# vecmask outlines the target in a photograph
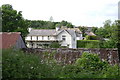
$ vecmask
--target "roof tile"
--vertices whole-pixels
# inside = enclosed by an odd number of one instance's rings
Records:
[[[1,39],[0,40],[0,44],[2,44],[2,46],[0,46],[0,48],[3,48],[4,49],[13,47],[17,41],[20,35],[20,32],[1,32],[0,34],[0,38],[3,38]]]

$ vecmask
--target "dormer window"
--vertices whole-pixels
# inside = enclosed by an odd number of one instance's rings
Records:
[[[64,35],[62,35],[62,40],[65,41],[66,40],[66,36]]]

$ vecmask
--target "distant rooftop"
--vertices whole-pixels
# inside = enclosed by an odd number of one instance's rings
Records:
[[[0,46],[0,50],[2,47],[4,49],[13,47],[17,41],[21,33],[19,32],[0,32],[0,44],[3,44]]]

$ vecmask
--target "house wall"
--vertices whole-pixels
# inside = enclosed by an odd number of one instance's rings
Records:
[[[82,34],[78,34],[80,35],[80,37],[76,37],[76,40],[82,40],[83,39]]]
[[[42,36],[38,36],[38,40],[42,40]]]
[[[37,36],[32,36],[32,40],[37,40]]]
[[[25,36],[25,40],[31,40],[31,36],[27,36],[26,38]]]
[[[48,45],[52,43],[53,42],[37,42],[33,41],[35,42],[30,43],[32,42],[27,42],[27,47],[30,48],[41,48],[46,47],[43,45],[47,44],[48,44]]]
[[[76,48],[77,41],[76,40],[76,35],[71,37],[72,39],[71,38],[72,44],[72,48]]]
[[[72,41],[71,40],[72,39],[70,34],[65,31],[61,32],[57,37],[58,40],[62,40],[62,37],[63,35],[66,36],[66,40],[61,42],[61,46],[68,46],[69,48],[72,48]],[[68,45],[69,45],[69,46]]]
[[[40,46],[40,44],[50,44],[51,42],[45,42],[43,43],[43,42],[38,42],[38,41],[42,41],[43,40],[43,41],[51,41],[52,40],[53,41],[53,40],[56,40],[56,37],[53,36],[49,36],[49,39],[48,39],[48,36],[32,36],[32,39],[34,42],[31,43],[31,42],[28,42],[30,40],[31,41],[31,36],[27,36],[25,39],[25,40],[29,40],[27,41],[27,44],[26,44],[28,48],[43,48]],[[35,42],[35,41],[37,41]],[[38,38],[37,37],[38,37]],[[38,40],[37,40],[38,39]]]
[[[38,36],[32,36],[32,40],[36,41],[37,39],[37,37],[38,37],[38,40],[52,40],[56,40],[56,37],[52,36],[49,36],[49,39],[48,38],[48,36]],[[31,40],[31,36],[28,36],[24,39],[27,40]]]

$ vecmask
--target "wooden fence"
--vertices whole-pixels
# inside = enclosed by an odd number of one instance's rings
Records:
[[[26,48],[22,50],[28,53],[36,54],[40,54],[38,55],[42,58],[48,57],[46,58],[51,58],[51,57],[57,60],[57,62],[61,62],[60,63],[62,62],[64,64],[71,64],[75,62],[76,60],[76,59],[80,58],[83,52],[86,52],[98,54],[101,60],[106,60],[111,64],[117,64],[119,63],[118,50],[115,48],[80,48],[76,49],[64,48],[56,48],[58,49],[54,48],[43,48],[45,49],[41,48],[38,48],[34,49],[30,48]],[[45,54],[47,51],[48,55],[46,56]],[[52,54],[53,54],[53,56],[49,56]]]

